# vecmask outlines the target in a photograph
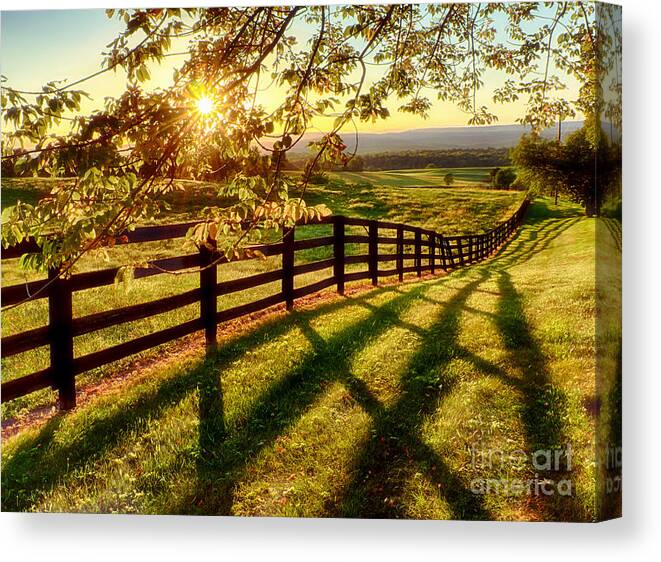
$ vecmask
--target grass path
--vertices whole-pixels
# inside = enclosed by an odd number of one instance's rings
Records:
[[[594,516],[594,474],[591,463],[594,422],[587,404],[594,399],[594,220],[582,218],[572,205],[557,209],[540,200],[532,206],[527,224],[500,255],[488,262],[420,283],[380,288],[350,298],[338,298],[315,309],[296,311],[223,343],[213,355],[205,359],[193,357],[141,375],[121,386],[121,391],[94,399],[87,405],[5,440],[2,453],[2,506],[5,510],[70,511],[262,515],[494,519],[589,520]],[[539,474],[527,462],[475,462],[474,450],[533,450],[572,446],[572,469]],[[475,494],[475,483],[487,478],[509,481],[536,478],[570,478],[572,495]]]

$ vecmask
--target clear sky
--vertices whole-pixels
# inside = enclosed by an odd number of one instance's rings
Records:
[[[0,72],[7,77],[11,86],[25,90],[39,90],[46,81],[65,79],[71,81],[99,70],[105,46],[122,30],[122,24],[116,19],[108,19],[103,9],[63,10],[13,11],[1,13]],[[390,130],[401,130],[422,127],[465,126],[469,117],[450,103],[436,102],[427,120],[398,112],[396,101],[390,104],[391,118],[374,124],[361,124],[361,130],[374,132]],[[79,86],[90,94],[93,99],[84,103],[83,110],[87,111],[100,106],[105,96],[115,96],[121,93],[125,85],[124,75],[119,71],[106,73]],[[514,123],[524,112],[520,104],[492,104],[491,99],[491,90],[499,85],[505,78],[504,74],[490,70],[485,77],[485,85],[478,97],[478,104],[488,106],[498,117],[501,124]],[[168,58],[162,67],[152,69],[151,86],[167,86],[178,57]],[[269,99],[280,97],[281,92],[273,90],[261,93],[261,103],[268,104]],[[576,98],[577,84],[569,83],[569,98]],[[325,123],[318,121],[317,126],[324,128]]]

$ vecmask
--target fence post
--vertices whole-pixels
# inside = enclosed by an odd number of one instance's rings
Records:
[[[368,246],[368,265],[371,281],[373,286],[377,286],[378,282],[378,224],[376,220],[370,220],[368,228],[369,241]]]
[[[436,236],[438,236],[438,240],[441,256],[440,265],[441,263],[441,268],[445,271],[447,271],[447,261],[445,247],[445,243],[444,238],[442,234],[440,234]]]
[[[282,291],[287,310],[292,310],[294,302],[293,298],[294,284],[294,277],[293,273],[294,267],[294,245],[295,229],[293,228],[285,228],[283,232],[282,274],[283,272],[282,283]]]
[[[397,226],[397,260],[396,264],[398,275],[399,282],[403,281],[404,260],[403,256],[404,252],[404,233],[403,226]]]
[[[454,255],[452,246],[449,240],[445,239],[446,249],[448,257],[450,267],[453,268],[455,267],[455,257]]]
[[[341,215],[335,215],[333,221],[334,253],[333,274],[335,278],[337,287],[337,291],[340,295],[344,295],[345,258],[345,217]]]
[[[431,274],[435,274],[436,251],[435,242],[435,236],[436,236],[435,232],[428,233],[429,249],[429,258]]]
[[[73,348],[72,311],[72,294],[70,281],[59,276],[59,269],[54,268],[49,270],[48,277],[50,284],[49,297],[49,317],[50,361],[55,383],[54,388],[58,389],[60,410],[70,410],[76,406],[76,397],[74,368],[73,361],[74,357]]]
[[[415,258],[416,276],[421,277],[422,273],[421,244],[421,230],[418,228],[416,228],[415,233],[415,248],[414,252]]]
[[[201,245],[199,249],[201,259],[200,280],[200,316],[204,329],[206,346],[208,351],[214,348],[217,342],[217,325],[216,321],[217,309],[217,298],[216,294],[217,276],[217,266],[214,262],[217,257],[215,250],[215,241],[207,241],[212,246]]]

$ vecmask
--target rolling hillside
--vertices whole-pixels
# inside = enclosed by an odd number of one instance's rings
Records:
[[[477,127],[422,128],[398,132],[372,133],[360,132],[358,146],[358,154],[364,154],[376,152],[414,150],[428,150],[454,148],[486,148],[511,147],[517,144],[522,134],[529,132],[529,128],[517,124],[513,125],[500,125]],[[307,146],[309,142],[320,139],[321,133],[309,133],[304,135],[301,141],[291,150],[292,154],[308,152]],[[563,123],[563,135],[573,132],[582,126],[582,122],[574,121]],[[351,135],[345,135],[345,141],[350,152],[355,149],[355,137]],[[555,128],[543,130],[542,136],[553,139],[557,133]]]

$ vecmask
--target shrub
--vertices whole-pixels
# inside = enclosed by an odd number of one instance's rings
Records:
[[[324,185],[328,184],[329,180],[328,174],[322,171],[317,171],[319,172],[314,172],[310,175],[309,182],[314,185]]]
[[[516,179],[516,174],[512,168],[500,168],[496,173],[493,180],[494,187],[504,189],[508,189]]]

